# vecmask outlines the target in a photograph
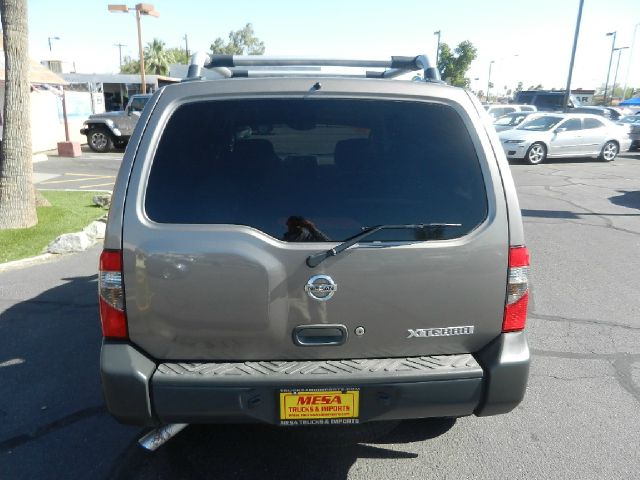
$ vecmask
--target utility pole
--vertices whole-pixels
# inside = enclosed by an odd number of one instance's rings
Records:
[[[603,105],[607,106],[607,100],[608,84],[610,72],[615,45],[616,39],[617,31],[613,31],[615,32],[610,32],[605,35],[609,36],[613,36],[612,48],[611,49],[610,60],[607,73],[604,96],[603,101]]]
[[[189,59],[190,55],[188,47],[188,38],[186,33],[183,38],[185,42],[185,51],[187,59],[187,64],[189,64]]]
[[[573,71],[575,56],[579,34],[584,0],[580,0],[579,7],[578,15],[576,23],[576,27],[575,31],[571,57],[569,71],[567,81],[566,89],[563,102],[563,112],[567,112],[571,88],[572,73]]]
[[[126,47],[128,45],[118,43],[113,45],[119,48],[119,62],[120,72],[122,69],[122,47]]]

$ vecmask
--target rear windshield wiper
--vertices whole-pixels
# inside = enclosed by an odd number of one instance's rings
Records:
[[[445,223],[427,223],[425,224],[419,224],[379,225],[365,228],[362,232],[341,243],[335,247],[325,251],[310,255],[306,261],[307,265],[312,268],[318,266],[324,259],[337,255],[357,243],[361,240],[381,230],[392,229],[407,229],[416,230],[446,227],[461,227],[463,224]]]

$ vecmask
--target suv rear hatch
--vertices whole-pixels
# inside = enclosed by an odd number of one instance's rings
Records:
[[[500,333],[504,310],[509,245],[506,209],[495,160],[487,160],[469,119],[458,104],[398,97],[375,100],[357,95],[308,97],[305,86],[298,95],[230,99],[199,96],[175,103],[159,121],[148,154],[136,158],[125,209],[123,235],[123,270],[129,338],[157,359],[190,360],[272,360],[401,357],[478,351]],[[383,229],[312,268],[307,265],[307,257],[332,248],[370,226],[393,223],[399,228]],[[422,228],[402,225],[444,224]],[[333,282],[336,287],[315,287]]]

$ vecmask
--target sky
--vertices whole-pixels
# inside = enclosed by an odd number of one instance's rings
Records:
[[[251,21],[257,36],[266,44],[265,55],[287,55],[356,58],[387,58],[392,55],[414,55],[426,53],[434,62],[437,42],[435,31],[441,30],[441,40],[453,48],[464,40],[470,40],[479,52],[468,73],[474,90],[486,90],[491,60],[491,80],[497,89],[512,89],[521,81],[525,87],[541,84],[546,88],[565,88],[580,0],[322,0],[314,2],[287,0],[250,1],[246,0],[151,0],[160,17],[142,17],[143,43],[159,38],[169,47],[183,47],[186,34],[190,51],[207,51],[216,37],[227,38],[230,31],[239,29]],[[74,62],[78,73],[105,73],[118,71],[118,43],[123,44],[122,53],[137,58],[137,33],[134,13],[112,13],[107,10],[108,0],[28,0],[30,53],[36,60],[57,59]],[[634,28],[640,21],[640,0],[585,0],[571,88],[593,89],[605,84],[613,39],[606,32],[617,31],[616,47],[631,47]],[[640,89],[640,25],[636,30],[635,49],[630,63],[631,48],[614,53],[609,83],[613,82],[619,52],[618,84],[623,85],[630,65],[628,84]],[[51,53],[48,44],[48,37],[60,37],[52,42]]]

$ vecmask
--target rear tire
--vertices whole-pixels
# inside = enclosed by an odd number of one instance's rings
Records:
[[[605,162],[609,162],[613,161],[619,152],[618,144],[614,141],[607,141],[604,145],[600,154],[600,159]]]
[[[546,158],[547,152],[547,148],[543,143],[539,142],[535,142],[530,146],[525,155],[524,160],[528,163],[532,165],[536,165],[542,163]]]
[[[87,135],[87,141],[89,146],[94,152],[99,153],[105,153],[110,151],[113,147],[113,139],[111,134],[106,128],[102,127],[96,127],[91,129]]]

